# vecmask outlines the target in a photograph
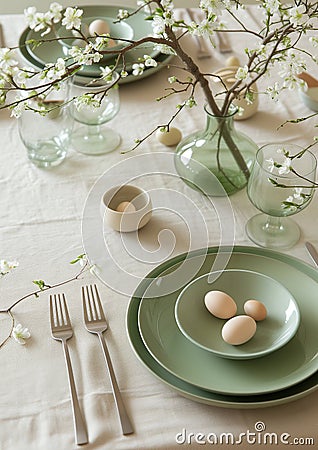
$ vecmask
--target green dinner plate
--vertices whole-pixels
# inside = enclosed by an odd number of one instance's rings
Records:
[[[272,278],[250,270],[231,270],[215,271],[196,278],[184,288],[178,297],[175,306],[175,315],[178,326],[182,333],[195,344],[206,350],[214,353],[219,356],[232,359],[249,359],[262,357],[284,346],[295,334],[298,328],[300,320],[299,307],[291,294],[283,285]],[[222,339],[222,329],[227,320],[218,318],[211,314],[205,306],[204,297],[211,290],[225,292],[235,301],[237,309],[236,315],[245,315],[244,306],[246,301],[252,299],[260,301],[264,304],[267,310],[267,316],[264,320],[257,322],[255,335],[247,342],[241,345],[230,345]]]
[[[19,46],[20,52],[24,59],[34,67],[42,70],[46,64],[55,62],[60,57],[65,57],[62,46],[58,41],[48,42],[34,48],[28,44],[24,44],[31,39],[40,39],[40,33],[26,28],[21,35],[19,41]],[[126,58],[126,70],[129,72],[133,63],[145,54],[150,54],[159,64],[155,67],[150,67],[145,69],[142,75],[136,77],[131,74],[120,80],[120,84],[125,84],[145,78],[161,70],[173,57],[173,55],[165,55],[153,50],[152,44],[147,43],[127,53]],[[134,39],[138,39],[152,33],[151,23],[144,20],[144,15],[140,13],[127,20],[134,30]],[[82,8],[89,17],[114,15],[118,11],[118,7],[102,6],[86,6]],[[84,82],[88,78],[97,77],[101,74],[99,68],[102,64],[101,63],[91,66],[85,66],[79,71],[77,76]],[[107,65],[114,64],[114,58],[106,61]],[[56,37],[50,33],[44,37],[48,39]]]
[[[149,370],[163,381],[186,397],[201,402],[218,406],[242,408],[261,407],[283,403],[297,399],[317,389],[318,376],[316,371],[317,363],[317,319],[316,296],[318,277],[318,272],[308,265],[299,260],[283,254],[268,250],[251,247],[236,247],[232,254],[228,267],[235,268],[252,269],[277,279],[285,284],[298,301],[302,318],[299,330],[293,340],[282,349],[264,358],[270,363],[272,357],[278,362],[277,354],[282,355],[285,364],[280,364],[279,381],[276,383],[272,376],[272,368],[268,363],[264,369],[270,379],[253,366],[254,373],[247,376],[254,382],[254,388],[249,389],[243,381],[230,377],[231,383],[239,383],[238,390],[231,388],[228,390],[223,382],[223,393],[219,393],[220,379],[225,377],[229,381],[226,371],[233,370],[233,364],[251,363],[256,361],[232,361],[214,357],[215,363],[219,360],[230,365],[225,367],[214,376],[215,366],[207,363],[212,355],[196,347],[185,339],[174,323],[175,332],[152,329],[153,336],[160,337],[160,344],[167,360],[176,358],[181,365],[177,364],[177,370],[182,373],[177,376],[169,370],[149,352],[143,341],[138,328],[138,316],[141,303],[152,302],[157,305],[160,316],[160,320],[149,320],[153,324],[160,327],[160,322],[166,323],[166,310],[168,316],[173,317],[174,301],[169,301],[169,295],[154,299],[141,300],[152,282],[152,278],[160,278],[164,280],[163,274],[168,272],[172,273],[185,259],[187,255],[181,255],[162,264],[141,282],[131,300],[127,313],[127,327],[129,339],[136,354]],[[183,361],[190,361],[193,372],[197,374],[196,366],[197,358],[202,362],[200,352],[205,356],[205,362],[209,367],[209,372],[204,379],[212,375],[218,392],[214,392],[214,385],[210,384],[209,390],[203,389],[197,385],[197,379],[192,383],[185,379],[183,369],[190,366]],[[210,248],[204,263],[196,277],[209,271],[216,256],[218,248]],[[265,389],[261,388],[262,394],[252,394],[252,391],[258,391],[259,377],[264,377]],[[188,354],[185,345],[192,345],[196,349]],[[203,253],[198,251],[191,254],[192,259]],[[166,304],[164,309],[158,300]],[[158,319],[158,312],[152,309]],[[291,368],[293,372],[292,378],[289,372]],[[172,296],[178,295],[179,290]],[[278,383],[282,388],[277,389]],[[228,252],[227,248],[221,251]],[[251,395],[240,395],[248,393]]]
[[[85,7],[84,15],[82,18],[82,22],[81,29],[82,33],[88,37],[88,30],[91,23],[96,20],[104,20],[105,23],[108,24],[109,34],[112,38],[113,42],[112,50],[119,50],[127,46],[134,37],[134,29],[125,21],[116,21],[116,17],[113,16],[109,17],[104,14],[113,13],[113,8],[105,6],[103,9],[103,14],[101,15],[87,16]],[[67,57],[69,49],[73,46],[85,47],[87,43],[83,40],[78,40],[76,36],[70,39],[73,35],[62,25],[57,31],[57,36],[60,38],[59,43],[62,45],[64,53]],[[102,60],[106,65],[109,59],[113,59],[113,55],[111,54],[104,54]],[[109,50],[111,49],[105,45],[105,50]],[[32,47],[29,52],[32,54]],[[98,11],[98,7],[93,9]]]

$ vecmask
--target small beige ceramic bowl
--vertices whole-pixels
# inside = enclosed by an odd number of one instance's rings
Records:
[[[104,193],[101,203],[101,213],[104,220],[104,223],[113,229],[120,232],[129,232],[136,231],[146,225],[150,220],[152,213],[152,204],[149,194],[144,190],[135,186],[129,185],[123,185],[121,186],[116,186]],[[126,211],[120,212],[116,210],[121,203],[128,202],[134,205],[135,211]]]

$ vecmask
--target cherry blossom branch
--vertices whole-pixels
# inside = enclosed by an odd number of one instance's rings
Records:
[[[25,300],[31,297],[38,297],[42,293],[53,289],[70,283],[79,279],[82,274],[87,270],[88,266],[88,262],[86,260],[84,264],[78,273],[74,276],[66,280],[51,285],[47,284],[41,280],[34,281],[33,283],[39,286],[39,289],[31,292],[23,296],[10,305],[9,307],[4,309],[0,309],[0,313],[11,313],[12,309]],[[83,260],[84,255],[81,255],[78,260]]]

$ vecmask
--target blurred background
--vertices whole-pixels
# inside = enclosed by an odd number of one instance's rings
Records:
[[[17,13],[23,13],[24,8],[30,6],[34,6],[41,12],[45,12],[48,8],[48,6],[55,0],[0,0],[0,14]],[[107,0],[109,1],[101,0],[62,0],[58,2],[64,6],[68,6],[93,5],[108,5],[129,6],[133,7],[136,6],[136,0]],[[174,0],[175,7],[195,7],[199,4],[199,0]],[[256,3],[256,0],[245,0],[245,4],[252,3]]]

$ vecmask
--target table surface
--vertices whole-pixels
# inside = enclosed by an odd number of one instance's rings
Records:
[[[52,285],[75,275],[79,267],[68,263],[83,252],[82,236],[88,255],[94,260],[96,254],[112,254],[109,263],[115,279],[104,282],[91,273],[54,291],[66,293],[75,335],[69,342],[71,355],[80,402],[86,418],[90,441],[86,449],[178,449],[177,435],[185,429],[192,448],[202,448],[194,439],[200,434],[231,432],[237,435],[254,429],[256,422],[263,421],[268,432],[288,433],[293,437],[311,437],[318,441],[317,418],[318,391],[291,403],[264,409],[226,409],[197,403],[183,397],[152,375],[138,360],[130,346],[125,327],[126,313],[130,294],[141,278],[161,261],[169,257],[168,248],[163,248],[156,261],[142,264],[127,245],[133,241],[122,239],[115,232],[105,230],[102,242],[81,231],[84,204],[91,206],[93,199],[88,195],[99,180],[107,187],[130,179],[145,189],[162,189],[162,205],[157,207],[154,228],[149,225],[143,237],[152,250],[157,248],[160,229],[171,229],[176,240],[171,256],[186,251],[189,246],[189,236],[193,237],[192,248],[205,246],[207,242],[199,233],[202,219],[208,224],[208,245],[217,245],[219,241],[218,220],[214,210],[209,209],[202,198],[168,172],[171,150],[163,146],[152,136],[138,149],[131,153],[120,153],[130,149],[136,137],[143,137],[157,125],[166,122],[182,95],[158,103],[154,100],[163,94],[167,78],[178,69],[171,67],[143,80],[120,86],[121,110],[110,126],[121,134],[122,141],[119,149],[104,156],[85,156],[71,149],[64,164],[51,170],[38,169],[27,160],[25,150],[19,138],[17,124],[8,111],[0,111],[1,150],[0,155],[0,222],[1,258],[19,260],[19,267],[1,280],[1,309],[35,289],[31,281],[41,279]],[[13,311],[17,321],[28,327],[32,335],[25,346],[20,346],[11,339],[0,349],[0,449],[65,450],[75,449],[70,399],[61,345],[51,338],[48,311],[48,293],[43,293],[37,298],[29,298],[19,304]],[[311,112],[300,102],[297,92],[287,91],[276,104],[261,95],[258,113],[248,120],[235,123],[237,128],[252,137],[258,145],[277,140],[307,145],[316,133],[313,120],[277,129],[286,119],[304,116]],[[121,391],[136,432],[129,436],[121,436],[110,385],[97,338],[87,333],[83,326],[80,293],[81,285],[97,281],[109,324],[106,336]],[[303,243],[308,239],[318,247],[317,226],[317,195],[308,208],[294,217],[302,229],[301,239],[294,248],[285,252],[311,264]],[[252,245],[244,231],[245,223],[256,211],[243,190],[229,198],[235,219],[235,245]],[[202,100],[199,92],[199,106],[183,112],[174,123],[184,135],[203,127]],[[15,46],[26,24],[22,16],[4,15],[0,17],[8,46]],[[188,214],[188,230],[179,216],[177,203],[172,201],[177,192],[201,211],[201,216]],[[228,56],[211,49],[211,58],[198,61],[204,70],[211,71],[224,66]],[[242,56],[246,43],[243,37],[229,35],[234,55]],[[9,324],[7,317],[0,314],[0,339],[4,336]],[[186,45],[189,53],[195,55],[195,43],[189,38]],[[254,9],[254,19],[248,15],[251,26],[256,26]],[[217,207],[226,209],[219,198]],[[283,443],[275,448],[285,448]]]

